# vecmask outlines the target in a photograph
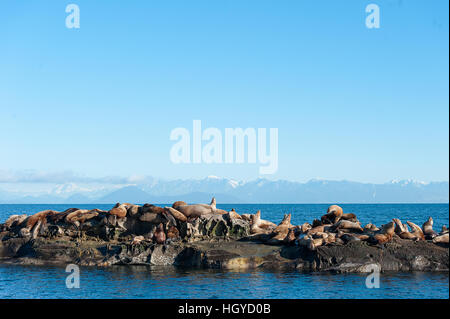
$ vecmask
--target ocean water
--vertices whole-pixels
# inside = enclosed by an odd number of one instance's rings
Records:
[[[183,298],[299,298],[359,298],[363,299],[394,298],[449,298],[449,272],[437,273],[422,273],[418,272],[400,273],[382,273],[380,277],[380,288],[368,289],[365,284],[366,274],[340,274],[263,271],[259,270],[245,271],[233,271],[186,269],[170,267],[119,266],[107,268],[85,267],[80,268],[80,289],[67,289],[65,282],[68,274],[63,267],[25,266],[0,265],[0,298]],[[409,220],[420,225],[430,216],[435,220],[434,228],[438,230],[449,222],[449,204],[343,204],[344,211],[355,213],[363,224],[370,222],[380,225],[396,217],[404,221]],[[228,209],[234,208],[240,213],[253,213],[260,209],[264,218],[278,223],[285,213],[292,213],[292,224],[300,224],[321,216],[326,212],[327,204],[276,204],[270,205],[236,204],[234,205],[218,205],[219,208]],[[30,214],[46,209],[65,210],[73,205],[0,205],[0,222],[4,222],[12,214]],[[113,205],[90,205],[75,205],[80,208],[94,208],[109,209]]]

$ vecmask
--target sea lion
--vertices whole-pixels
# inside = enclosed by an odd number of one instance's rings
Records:
[[[74,223],[77,219],[77,217],[82,215],[83,214],[88,212],[88,210],[86,209],[80,209],[75,211],[74,211],[66,215],[64,220],[68,223]]]
[[[234,208],[228,213],[228,216],[232,219],[242,219],[242,217],[236,212]]]
[[[164,208],[149,204],[145,204],[141,209],[139,214],[133,216],[137,216],[138,220],[144,222],[152,223],[157,224],[164,222],[167,220],[167,215],[166,217],[165,212],[166,211]]]
[[[269,234],[278,226],[273,223],[262,219],[261,218],[261,212],[262,211],[258,210],[257,213],[251,216],[252,218],[250,230],[251,234]]]
[[[307,222],[305,223],[301,225],[300,226],[300,230],[302,234],[307,233],[308,230],[312,229],[312,226],[308,223]]]
[[[57,223],[60,222],[65,221],[66,216],[71,213],[80,209],[77,208],[69,208],[62,212],[52,215],[48,216],[48,220],[53,223]]]
[[[370,242],[378,244],[383,244],[388,242],[391,241],[393,236],[395,232],[395,222],[392,221],[387,224],[383,225],[381,229],[373,235],[370,236],[368,240]]]
[[[332,230],[343,229],[347,229],[349,230],[362,232],[364,231],[362,227],[358,223],[352,222],[348,220],[342,220],[344,219],[340,220],[332,226],[331,227]]]
[[[131,205],[127,206],[127,215],[132,217],[135,216],[139,215],[140,211],[141,211],[141,207],[138,205]]]
[[[407,224],[403,224],[398,218],[394,218],[393,220],[395,224],[395,233],[402,239],[416,240],[417,238],[417,236],[409,231]]]
[[[117,203],[109,212],[109,214],[117,216],[117,218],[122,218],[126,217],[127,213],[127,206],[124,204]]]
[[[370,231],[373,232],[381,230],[375,225],[371,223],[369,223],[365,225],[364,230],[366,232]]]
[[[332,225],[328,224],[330,225],[322,225],[314,227],[310,229],[306,232],[308,235],[312,235],[318,232],[325,232],[329,231],[332,226]]]
[[[274,243],[276,242],[283,241],[289,233],[289,229],[294,226],[290,223],[291,219],[291,214],[285,214],[283,219],[279,224],[273,231],[272,233],[273,237],[268,241]]]
[[[154,204],[144,204],[144,205],[141,209],[141,216],[147,214],[145,213],[149,213],[162,214],[165,210],[165,209],[161,207],[153,205]]]
[[[183,201],[177,201],[173,203],[172,208],[177,209],[178,206],[184,206],[189,205],[185,202]]]
[[[154,241],[159,244],[164,244],[166,240],[166,235],[164,231],[164,228],[162,223],[160,223],[154,233]]]
[[[334,224],[338,222],[341,218],[343,214],[343,210],[340,206],[336,205],[331,205],[327,210],[327,214],[323,216],[322,217],[321,219],[322,223],[329,223],[327,222]]]
[[[395,230],[394,230],[397,235],[400,235],[401,233],[408,232],[407,226],[406,228],[404,224],[402,224],[402,223],[398,218],[394,218],[393,220],[395,224]]]
[[[44,225],[47,221],[47,216],[54,215],[60,213],[53,210],[45,210],[40,212],[39,212],[29,217],[22,221],[21,225],[24,224],[26,225],[24,226],[30,230],[35,226],[38,221],[42,221],[41,222],[40,224],[44,223]]]
[[[145,240],[152,241],[153,241],[155,230],[156,232],[156,227],[154,224],[151,228],[151,229],[148,233],[144,235]]]
[[[346,244],[350,242],[360,241],[362,240],[355,235],[356,234],[343,233],[339,238],[343,240]]]
[[[447,233],[441,234],[433,238],[433,243],[444,243],[449,244],[449,232],[445,232]]]
[[[172,216],[176,219],[182,222],[186,222],[187,221],[187,217],[182,213],[178,211],[178,210],[171,207],[165,207],[164,209]]]
[[[31,235],[33,239],[36,239],[38,236],[40,232],[41,225],[43,224],[43,219],[38,219],[34,225],[31,230]]]
[[[319,247],[323,245],[324,241],[324,239],[322,238],[315,238],[317,239],[312,238],[312,239],[307,240],[307,247],[308,249],[313,251],[317,249]]]
[[[422,225],[422,230],[425,237],[425,239],[429,239],[430,240],[437,236],[438,234],[432,229],[433,225],[433,221],[432,217],[428,217],[430,218]]]
[[[446,226],[447,225],[443,225],[441,229],[441,234],[447,232],[448,230]]]
[[[412,232],[411,233],[416,236],[416,240],[425,240],[425,237],[423,232],[421,228],[417,225],[409,221],[407,221],[407,223],[412,230]]]
[[[215,213],[217,211],[216,206],[216,202],[215,198],[213,198],[210,205],[204,204],[182,205],[174,205],[172,206],[176,206],[171,208],[175,209],[184,215],[189,218],[195,218],[199,217],[203,215]],[[220,210],[221,214],[222,210]]]
[[[343,213],[341,217],[341,219],[342,219],[354,222],[358,222],[356,215],[352,213]]]
[[[249,214],[242,214],[241,217],[242,219],[247,221],[251,222],[252,217],[251,216],[253,215]]]
[[[336,235],[338,234],[334,233],[325,233],[328,235],[325,237],[323,237],[324,241],[323,244],[328,244],[337,242],[336,241]]]
[[[176,240],[180,237],[179,232],[179,230],[174,226],[172,225],[168,228],[167,233],[167,239],[172,241]]]
[[[289,230],[286,236],[283,241],[285,245],[286,244],[289,245],[294,243],[296,239],[295,229],[289,229]]]

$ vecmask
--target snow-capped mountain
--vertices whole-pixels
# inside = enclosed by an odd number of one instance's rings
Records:
[[[281,180],[273,181],[261,178],[247,182],[213,176],[209,176],[203,179],[174,180],[170,181],[146,178],[142,179],[136,179],[136,184],[94,185],[79,185],[75,183],[60,184],[41,194],[23,194],[0,191],[0,203],[103,203],[130,202],[169,203],[176,200],[183,200],[187,202],[209,202],[211,196],[216,196],[219,202],[224,203],[370,203],[449,203],[449,182],[433,182],[425,183],[412,180],[392,181],[382,184],[363,183],[347,181],[335,181],[314,179],[304,183]]]

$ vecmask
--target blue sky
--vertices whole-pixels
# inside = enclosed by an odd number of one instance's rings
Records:
[[[271,1],[261,0],[229,1],[49,1],[2,1],[0,8],[0,170],[19,173],[23,171],[58,172],[69,171],[88,177],[148,175],[167,179],[201,178],[214,175],[244,180],[258,178],[258,164],[172,164],[168,154],[174,142],[169,140],[170,131],[178,126],[192,130],[192,120],[199,119],[204,127],[278,128],[279,142],[278,172],[266,178],[300,181],[318,178],[367,182],[384,182],[394,179],[414,179],[426,181],[448,181],[449,149],[449,84],[448,1]],[[370,3],[379,4],[381,16],[381,29],[367,29],[365,7]],[[80,29],[67,29],[65,8],[70,2],[80,6]]]

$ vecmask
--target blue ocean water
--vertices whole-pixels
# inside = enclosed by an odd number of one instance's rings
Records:
[[[449,273],[382,273],[380,279],[380,288],[368,289],[365,284],[366,276],[362,274],[340,274],[261,271],[234,271],[183,269],[172,267],[117,266],[108,268],[82,267],[80,271],[80,289],[66,289],[65,281],[68,274],[63,267],[24,266],[0,265],[0,298],[183,298],[349,298],[449,298]],[[440,229],[443,224],[448,225],[449,217],[449,204],[343,204],[344,211],[355,213],[363,224],[370,222],[380,225],[396,217],[404,221],[409,220],[420,225],[430,216],[434,218],[436,231]],[[329,204],[274,204],[270,205],[242,204],[217,206],[223,209],[235,208],[239,213],[253,213],[260,209],[264,218],[278,223],[285,213],[292,212],[292,224],[299,224],[324,215]],[[64,210],[74,205],[61,205],[0,205],[0,222],[4,222],[11,214],[30,214],[46,209]],[[94,208],[109,209],[113,205],[90,205],[75,205],[80,208]]]

